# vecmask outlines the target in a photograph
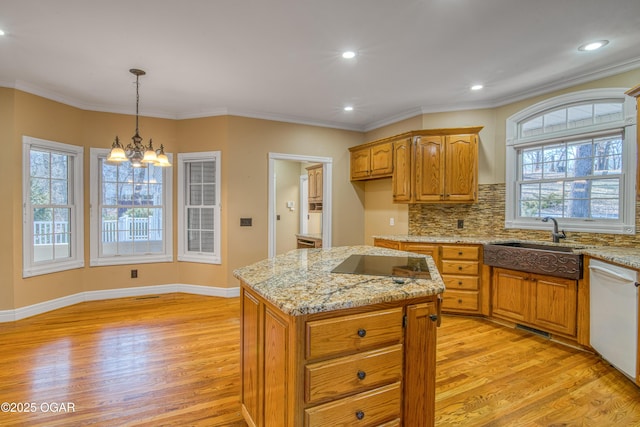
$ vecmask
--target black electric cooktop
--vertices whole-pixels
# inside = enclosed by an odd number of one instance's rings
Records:
[[[352,255],[332,270],[331,273],[356,274],[380,276],[405,277],[427,279],[431,278],[425,258],[419,257],[404,257],[390,256],[368,255]]]

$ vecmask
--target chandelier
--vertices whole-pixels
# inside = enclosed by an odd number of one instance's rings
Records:
[[[133,142],[124,147],[120,142],[117,135],[111,149],[107,157],[107,162],[113,162],[117,163],[121,162],[130,161],[132,166],[138,168],[143,168],[150,164],[155,166],[164,167],[169,167],[171,165],[162,145],[156,151],[153,147],[151,138],[148,147],[144,145],[140,136],[138,126],[139,118],[138,114],[139,108],[139,77],[146,74],[145,70],[131,69],[129,71],[136,76],[136,123],[135,134],[132,138]]]

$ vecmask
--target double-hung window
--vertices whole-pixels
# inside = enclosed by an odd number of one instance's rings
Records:
[[[82,180],[83,148],[81,147],[23,136],[23,277],[27,277],[54,272],[77,268],[84,266],[83,234],[83,193]]]
[[[220,178],[221,174],[220,161],[221,156],[219,151],[211,152],[183,153],[178,155],[178,261],[184,261],[217,264],[221,264],[220,243]]]
[[[506,188],[506,228],[548,229],[549,225],[541,224],[540,219],[549,216],[557,219],[565,230],[622,234],[635,234],[635,209],[636,129],[633,99],[624,95],[624,89],[598,89],[564,95],[539,103],[507,119]]]
[[[151,165],[141,168],[133,167],[130,162],[110,163],[105,160],[109,150],[99,149],[91,149],[91,248],[90,265],[107,265],[162,262],[169,262],[173,260],[172,237],[172,200],[171,169]]]

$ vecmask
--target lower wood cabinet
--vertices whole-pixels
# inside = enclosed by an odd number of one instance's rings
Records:
[[[489,276],[488,269],[482,265],[482,246],[474,244],[451,244],[424,242],[403,242],[377,238],[373,240],[375,246],[384,247],[428,255],[432,257],[445,283],[446,291],[442,294],[443,302],[442,311],[450,313],[470,314],[479,315],[489,315]],[[482,279],[486,273],[486,280]]]
[[[494,268],[492,280],[492,315],[501,318],[550,332],[559,333],[574,338],[577,331],[577,318],[578,282],[574,280],[499,268]]]
[[[287,316],[241,282],[241,400],[243,416],[250,426],[296,427],[341,426],[433,426],[435,407],[435,351],[437,322],[439,311],[437,295],[410,300],[302,316]]]

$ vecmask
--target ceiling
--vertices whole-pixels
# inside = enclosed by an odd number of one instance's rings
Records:
[[[148,73],[140,79],[140,115],[179,119],[230,114],[364,131],[422,113],[492,107],[640,67],[640,0],[163,0],[0,0],[0,27],[6,34],[0,37],[0,86],[15,88],[85,109],[135,114],[135,77],[127,70],[138,67]],[[604,38],[610,43],[598,51],[584,52],[577,49],[580,44]],[[355,50],[358,55],[349,61],[340,57],[344,50]],[[484,84],[481,91],[470,91],[471,84]],[[352,104],[354,111],[342,110]]]

